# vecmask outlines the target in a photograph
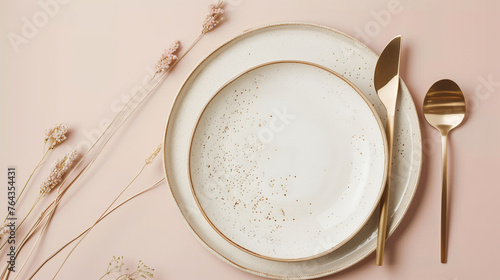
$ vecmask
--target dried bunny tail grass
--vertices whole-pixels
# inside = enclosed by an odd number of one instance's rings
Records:
[[[52,166],[48,178],[44,181],[43,181],[41,185],[40,192],[41,196],[43,196],[50,192],[52,189],[60,183],[65,173],[69,170],[77,156],[78,155],[76,150],[71,150],[62,158],[55,161]]]
[[[166,71],[171,67],[172,63],[176,61],[179,58],[175,54],[179,48],[180,46],[180,41],[176,41],[172,43],[172,45],[168,48],[170,49],[165,50],[157,62],[156,67],[155,65],[156,73],[160,73],[164,71]]]
[[[222,16],[224,13],[223,5],[223,1],[218,1],[220,2],[210,4],[209,8],[209,12],[203,23],[202,27],[203,27],[202,33],[204,34],[208,32],[218,25],[224,19]]]
[[[44,138],[45,143],[49,142],[49,150],[54,148],[58,145],[66,140],[67,138],[66,134],[68,130],[68,125],[64,124],[56,124],[54,127],[50,128],[45,131],[45,140]]]
[[[145,160],[146,165],[151,164],[154,160],[161,150],[162,146],[162,144],[158,145],[151,155]]]
[[[15,200],[16,205],[21,198],[24,192],[31,180],[37,169],[43,164],[46,157],[49,153],[52,150],[61,143],[67,139],[66,133],[68,132],[68,125],[64,124],[56,124],[55,126],[45,130],[45,134],[44,143],[45,143],[43,148],[44,150],[42,157],[37,164],[30,174],[27,180],[21,189]],[[46,145],[49,141],[49,146],[47,150],[44,149]],[[7,221],[8,215],[7,213],[6,219],[5,217],[4,222]],[[0,250],[2,249],[4,245],[0,246]]]

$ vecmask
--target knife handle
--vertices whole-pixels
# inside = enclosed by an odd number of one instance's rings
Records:
[[[392,162],[393,146],[394,124],[394,116],[388,116],[387,119],[386,133],[388,146],[388,159],[387,176],[386,183],[383,194],[380,201],[380,214],[378,231],[376,253],[376,265],[381,267],[383,263],[385,243],[387,235],[388,212],[389,206],[389,198],[390,194]]]

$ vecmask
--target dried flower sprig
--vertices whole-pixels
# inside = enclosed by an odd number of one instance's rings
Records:
[[[40,192],[37,198],[34,202],[30,209],[15,229],[16,233],[19,230],[26,220],[29,217],[36,206],[44,196],[48,193],[56,186],[61,182],[62,178],[68,170],[70,170],[72,166],[74,161],[78,155],[76,150],[71,150],[61,158],[55,161],[51,167],[49,175],[42,183],[40,188]],[[16,258],[20,250],[24,245],[24,244],[30,237],[33,231],[33,227],[37,226],[38,220],[30,229],[18,246],[15,254]],[[6,266],[3,271],[1,277],[7,279],[9,275],[10,271],[11,270],[7,270],[8,266]],[[22,267],[27,263],[25,262]],[[3,247],[6,243],[1,246]]]
[[[53,149],[67,139],[66,133],[68,132],[68,125],[64,124],[56,124],[54,127],[50,128],[45,131],[45,140],[44,138],[45,143],[49,142],[49,148],[47,149]]]
[[[175,41],[168,49],[164,51],[164,52],[159,59],[155,67],[156,70],[155,74],[157,74],[168,70],[172,64],[173,63],[178,59],[177,55],[175,54],[179,48],[180,47],[180,43],[179,41]]]
[[[94,142],[90,149],[83,155],[81,160],[76,164],[73,170],[77,168],[85,156],[100,143],[104,142],[100,147],[95,156],[88,161],[80,170],[77,176],[73,176],[67,175],[66,178],[73,178],[65,184],[67,179],[63,180],[59,185],[57,196],[52,203],[45,208],[39,218],[26,235],[23,240],[23,246],[25,241],[30,239],[36,231],[42,228],[40,234],[41,236],[49,223],[58,205],[68,192],[69,188],[73,189],[75,184],[91,167],[106,145],[117,131],[143,102],[158,86],[165,78],[167,73],[192,49],[207,32],[214,29],[223,19],[221,16],[224,12],[222,8],[222,2],[218,2],[218,4],[214,4],[209,7],[209,13],[202,26],[202,32],[186,50],[177,59],[173,59],[166,70],[160,72],[159,78],[155,79],[158,73],[155,73],[142,89],[136,93],[118,113],[98,139]],[[104,215],[99,221],[123,204],[120,204]],[[8,272],[5,267],[1,276],[2,278],[6,273],[8,278]],[[95,225],[83,233],[88,233]],[[144,192],[140,192],[135,197]],[[30,279],[37,273],[35,272]],[[20,250],[22,246],[17,249]]]
[[[46,180],[42,182],[40,189],[41,196],[45,196],[48,193],[62,181],[62,178],[65,174],[71,167],[78,154],[76,150],[71,150],[62,158],[55,161],[51,167],[49,175]]]
[[[206,33],[216,27],[220,22],[224,20],[225,19],[221,16],[224,14],[223,3],[222,1],[217,2],[219,3],[214,3],[210,4],[209,8],[209,12],[204,21],[202,27],[203,27],[202,32],[203,34]]]
[[[30,209],[24,217],[16,228],[16,233],[23,224],[25,220],[29,217],[33,210],[42,198],[61,182],[63,177],[68,170],[72,167],[73,163],[76,158],[78,154],[76,150],[71,150],[66,154],[62,158],[55,161],[51,167],[49,175],[41,184],[40,190],[40,194],[34,202]],[[5,241],[0,248],[1,249],[6,245]]]
[[[61,158],[55,161],[51,167],[49,175],[42,183],[40,189],[40,193],[38,197],[34,202],[31,208],[17,227],[16,230],[18,230],[29,216],[33,210],[40,200],[56,186],[62,181],[62,178],[65,174],[72,166],[74,161],[78,154],[75,149],[71,150]]]
[[[123,257],[119,257],[113,256],[112,260],[109,262],[107,270],[104,274],[99,280],[103,279],[107,276],[111,276],[113,274],[122,274],[115,278],[116,280],[123,279],[131,280],[142,279],[154,278],[153,272],[155,270],[146,265],[140,260],[138,264],[136,270],[131,273],[123,273],[129,270],[128,268],[124,268],[124,264]]]
[[[46,128],[44,141],[45,145],[49,142],[49,146],[46,151],[44,147],[44,152],[41,158],[29,176],[16,198],[15,203],[16,204],[22,196],[31,179],[36,171],[43,163],[46,157],[50,151],[63,142],[67,139],[68,125],[64,124],[57,124],[52,127],[47,130]],[[7,220],[8,214],[4,220],[4,222]],[[3,244],[1,248],[3,248]]]
[[[125,274],[118,277],[117,280],[124,279],[128,279],[132,280],[143,279],[154,278],[154,269],[153,269],[146,265],[140,260],[139,259],[139,263],[136,269],[136,270],[129,274]]]
[[[119,257],[113,256],[111,261],[108,264],[108,266],[106,271],[107,272],[98,279],[100,280],[109,275],[122,272],[124,264],[123,260],[123,256]]]

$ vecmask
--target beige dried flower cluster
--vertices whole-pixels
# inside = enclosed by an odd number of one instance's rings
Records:
[[[49,149],[52,149],[67,139],[66,134],[68,130],[68,125],[64,124],[56,124],[54,127],[50,128],[45,131],[45,140],[44,138],[45,143],[49,142]]]
[[[154,278],[154,273],[153,275],[154,270],[146,265],[141,261],[139,261],[139,263],[135,271],[127,275],[128,277],[128,279],[143,279]]]
[[[209,7],[209,13],[203,23],[203,28],[202,33],[206,33],[211,30],[220,23],[220,22],[225,19],[221,16],[224,14],[223,3],[224,2],[220,1],[216,4],[212,3]]]
[[[104,279],[108,276],[114,276],[112,275],[122,274],[117,277],[113,279],[123,279],[132,280],[143,279],[154,278],[154,273],[153,275],[154,270],[146,265],[140,260],[139,263],[135,271],[131,273],[123,273],[129,269],[124,267],[125,264],[122,257],[117,257],[113,256],[112,260],[110,261],[106,272],[100,279]]]
[[[146,165],[151,164],[154,160],[161,150],[162,145],[161,144],[157,146],[157,147],[153,152],[145,161]]]
[[[69,170],[77,156],[77,150],[71,150],[62,158],[55,161],[51,167],[49,176],[46,180],[41,183],[40,192],[42,196],[46,195],[48,193],[56,186],[60,183],[65,173]]]
[[[175,61],[179,58],[175,54],[178,49],[180,45],[180,41],[176,41],[172,43],[172,45],[168,48],[170,49],[165,50],[163,54],[162,54],[155,67],[156,69],[156,73],[159,73],[168,70],[174,61]]]

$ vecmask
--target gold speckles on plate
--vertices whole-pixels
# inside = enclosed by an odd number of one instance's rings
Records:
[[[314,258],[326,254],[343,244],[361,228],[374,210],[380,197],[385,180],[386,158],[387,150],[382,125],[374,110],[361,92],[341,76],[322,66],[299,61],[279,61],[261,65],[244,72],[223,86],[208,103],[201,114],[193,134],[189,162],[189,172],[193,194],[201,211],[214,230],[236,247],[249,253],[263,258],[280,261],[297,261]]]

